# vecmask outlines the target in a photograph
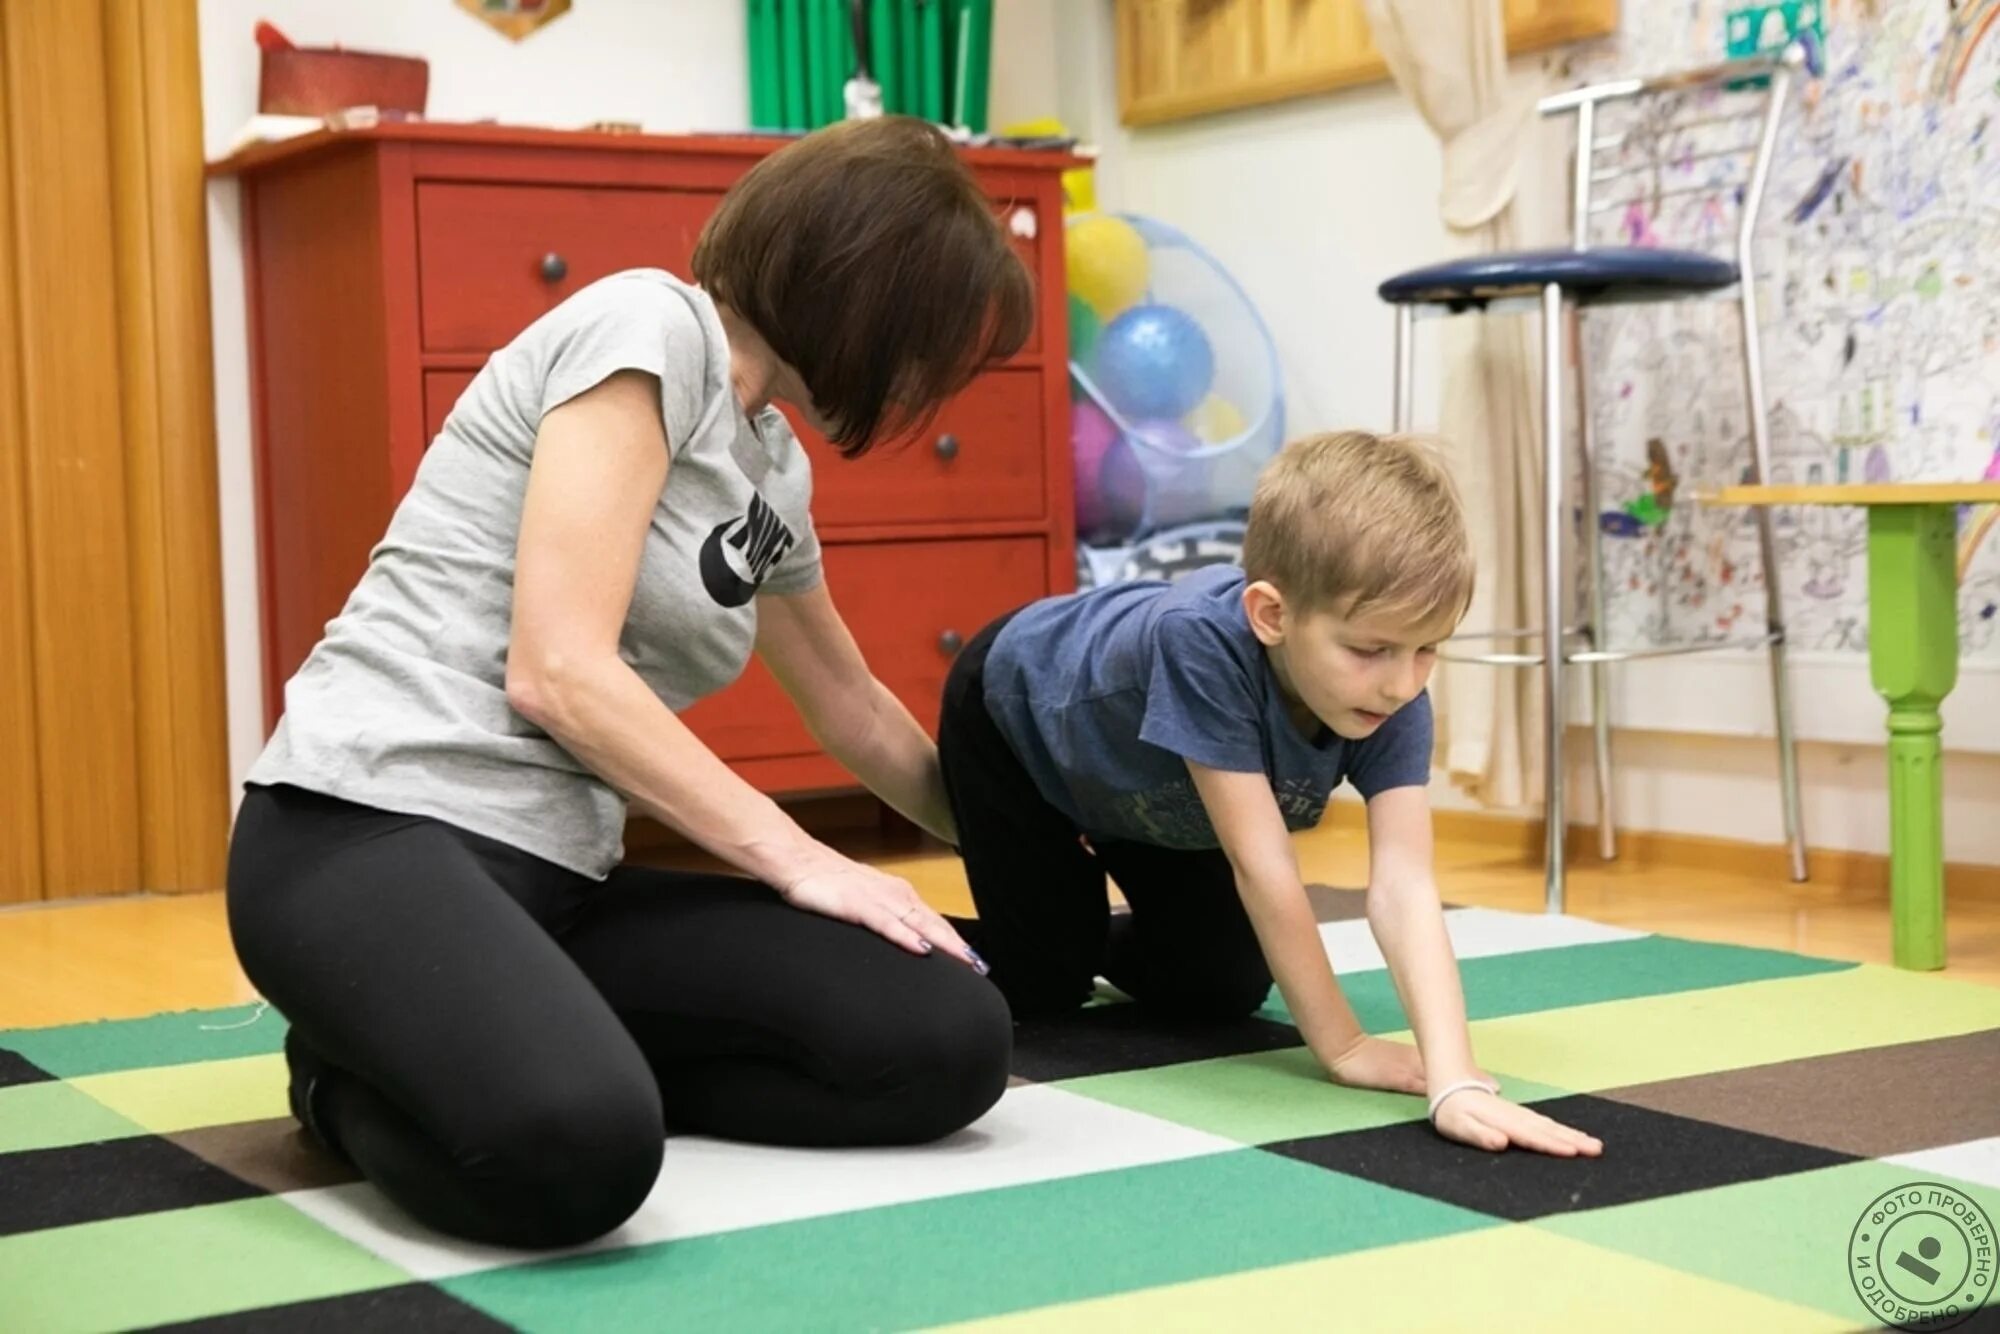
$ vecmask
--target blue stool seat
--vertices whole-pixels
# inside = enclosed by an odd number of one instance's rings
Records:
[[[1578,302],[1642,299],[1666,299],[1729,287],[1739,281],[1738,265],[1697,251],[1652,248],[1597,247],[1580,250],[1568,248],[1483,254],[1407,271],[1382,283],[1377,292],[1386,303],[1441,305],[1456,311],[1480,308],[1498,299],[1536,295],[1553,283]]]

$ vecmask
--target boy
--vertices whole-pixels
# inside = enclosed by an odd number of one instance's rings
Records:
[[[938,747],[979,921],[961,926],[1021,1020],[1072,1011],[1090,995],[1097,975],[1158,1012],[1192,1018],[1242,1017],[1260,1006],[1275,980],[1307,1045],[1336,1083],[1428,1095],[1430,1120],[1443,1136],[1493,1151],[1515,1145],[1563,1156],[1599,1153],[1600,1141],[1505,1100],[1473,1062],[1460,984],[1433,879],[1427,796],[1433,725],[1426,687],[1439,641],[1451,634],[1470,599],[1474,574],[1457,495],[1442,464],[1411,440],[1350,431],[1304,438],[1286,447],[1261,475],[1250,511],[1242,565],[1204,569],[1175,583],[1124,583],[1031,604],[981,631],[955,661],[945,692]],[[1418,1038],[1416,1049],[1365,1035],[1333,977],[1288,836],[1318,824],[1333,787],[1345,779],[1366,798],[1371,867],[1366,912]],[[1102,877],[1108,871],[1130,903],[1130,915],[1110,916]]]

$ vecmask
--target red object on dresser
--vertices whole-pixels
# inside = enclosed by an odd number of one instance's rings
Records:
[[[491,352],[579,286],[624,267],[658,266],[685,276],[698,232],[726,188],[784,140],[765,137],[632,136],[418,123],[311,135],[243,151],[208,170],[241,179],[261,580],[266,727],[275,725],[285,683],[341,607],[451,405]],[[847,463],[795,420],[815,464],[815,515],[831,590],[876,673],[934,731],[945,673],[957,648],[993,616],[1040,595],[1071,590],[1075,583],[1060,172],[1079,163],[1065,153],[963,150],[1037,281],[1039,320],[1027,348],[951,401],[925,435]],[[687,723],[745,778],[769,793],[791,795],[853,787],[853,778],[816,748],[772,680],[754,661],[742,681],[687,712]]]

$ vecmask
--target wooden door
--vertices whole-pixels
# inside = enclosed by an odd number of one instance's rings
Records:
[[[0,901],[220,886],[229,812],[195,0],[8,0],[0,6],[0,311],[0,556]]]

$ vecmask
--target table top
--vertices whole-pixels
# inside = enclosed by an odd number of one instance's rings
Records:
[[[1697,498],[1705,504],[1744,506],[1771,505],[1832,505],[1855,506],[2000,503],[2000,480],[1976,482],[1932,482],[1812,485],[1735,485],[1702,492]]]

